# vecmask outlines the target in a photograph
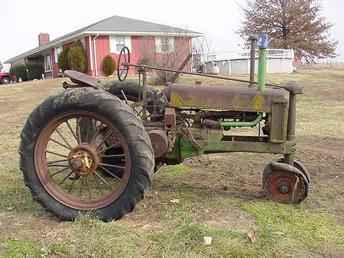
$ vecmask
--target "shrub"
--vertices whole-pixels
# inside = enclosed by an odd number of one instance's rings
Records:
[[[29,64],[27,65],[18,65],[11,67],[10,72],[11,77],[15,76],[17,79],[21,78],[23,82],[24,81],[36,79],[41,79],[44,72],[44,67],[40,64]]]
[[[70,69],[68,57],[69,52],[69,48],[67,47],[66,49],[65,47],[59,56],[58,59],[58,64],[59,68],[63,71]]]
[[[81,72],[87,72],[88,67],[86,54],[84,49],[80,41],[74,43],[72,47],[69,49],[68,54],[68,62],[70,69],[75,70]]]
[[[30,80],[37,79],[41,79],[42,77],[43,72],[44,74],[44,69],[43,65],[39,64],[29,64],[26,66],[28,73],[28,78],[26,79]]]
[[[20,77],[22,80],[23,81],[27,81],[28,79],[27,73],[27,69],[26,65],[15,65],[17,66],[12,66],[10,70],[11,77],[15,76],[17,79],[18,81]]]
[[[113,74],[116,68],[116,63],[113,58],[109,55],[105,56],[102,62],[102,70],[104,74],[104,75],[109,76]]]

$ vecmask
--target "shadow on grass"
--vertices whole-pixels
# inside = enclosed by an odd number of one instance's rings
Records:
[[[9,212],[21,213],[22,214],[40,215],[44,213],[44,209],[37,203],[32,199],[32,196],[29,190],[25,185],[21,172],[18,170],[10,170],[8,171],[2,171],[0,175],[1,180],[0,181],[0,211]]]

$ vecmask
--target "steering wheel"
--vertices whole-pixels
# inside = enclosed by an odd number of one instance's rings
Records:
[[[123,47],[120,52],[118,59],[117,74],[118,80],[120,81],[124,81],[126,78],[128,74],[130,61],[130,51],[128,47]]]

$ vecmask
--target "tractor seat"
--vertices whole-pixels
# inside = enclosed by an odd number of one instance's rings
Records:
[[[70,78],[72,82],[77,84],[79,85],[83,85],[90,86],[94,88],[98,88],[101,84],[101,81],[91,76],[77,71],[71,70],[66,70],[64,73],[66,76]]]
[[[282,88],[267,87],[264,92],[260,92],[256,87],[234,86],[230,85],[209,85],[205,86],[201,85],[193,85],[171,84],[163,90],[172,107],[183,109],[197,109],[220,110],[228,110],[252,112],[271,112],[272,104],[288,104],[289,95],[287,91]]]

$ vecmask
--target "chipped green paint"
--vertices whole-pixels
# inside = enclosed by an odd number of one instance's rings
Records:
[[[171,163],[179,163],[183,161],[184,159],[203,154],[203,151],[194,147],[191,141],[182,137],[178,136],[176,139],[175,145],[172,151],[167,154],[166,157]]]
[[[264,92],[266,83],[266,77],[267,55],[267,50],[264,48],[260,48],[259,51],[259,55],[258,74],[258,88],[260,92]]]
[[[233,121],[227,121],[221,122],[221,126],[226,130],[228,130],[232,128],[252,127],[256,126],[259,122],[261,122],[263,118],[263,114],[261,113],[259,113],[256,118],[255,120],[249,122]]]

